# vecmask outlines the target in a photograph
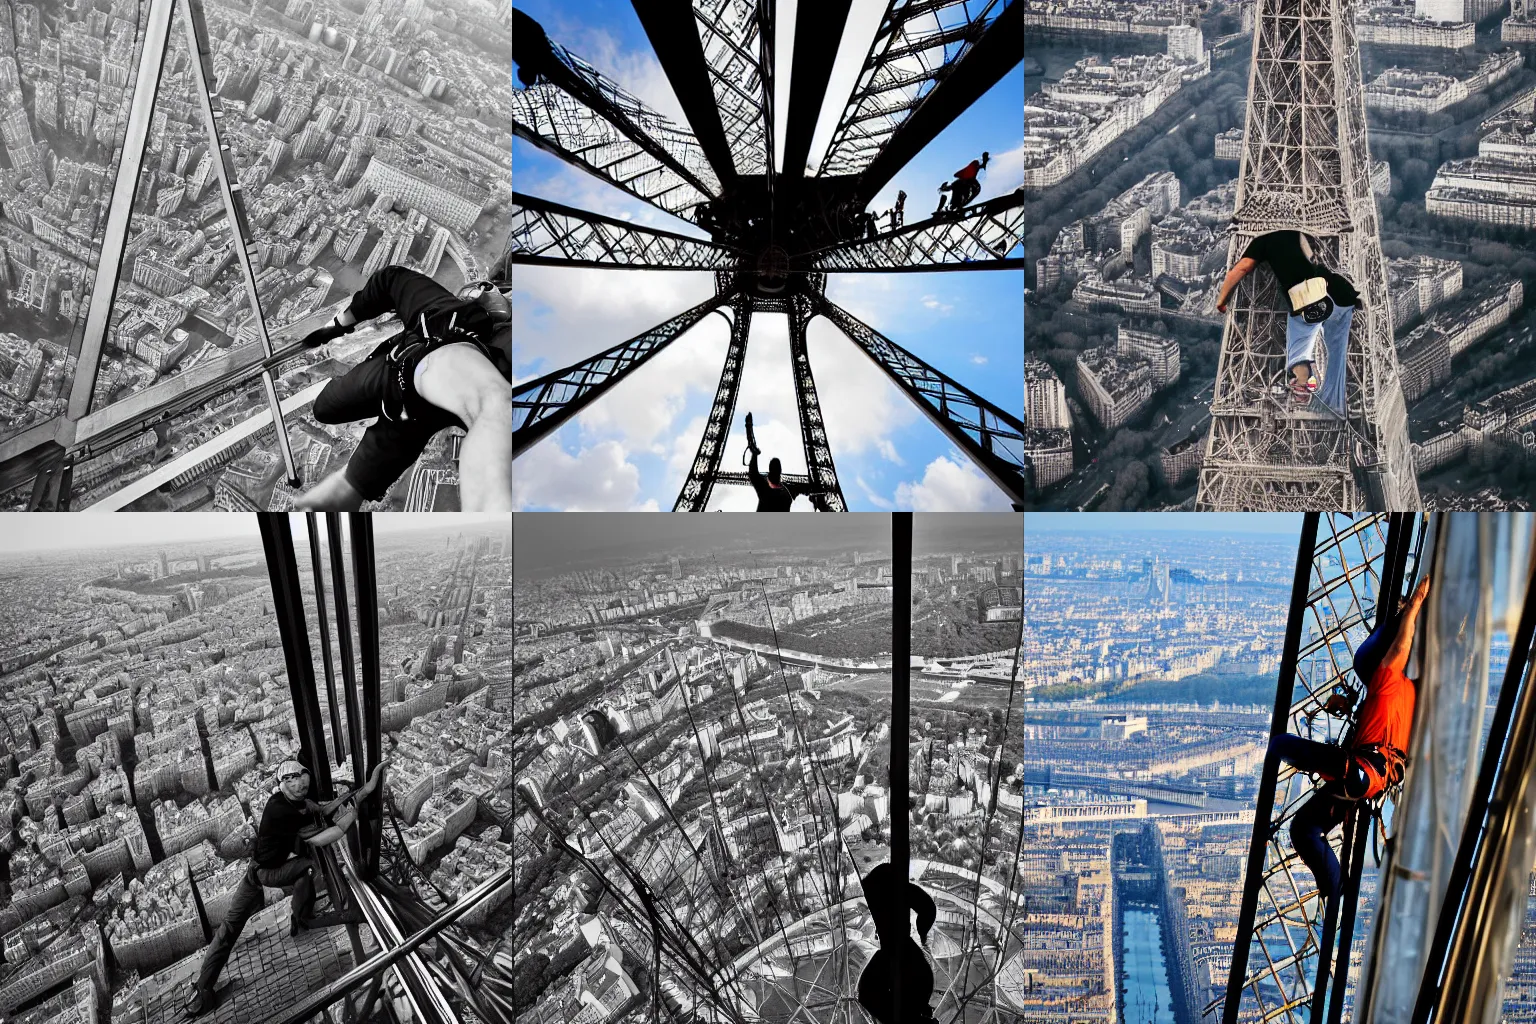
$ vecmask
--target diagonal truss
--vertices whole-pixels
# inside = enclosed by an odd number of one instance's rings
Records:
[[[650,108],[559,44],[546,40],[535,22],[518,22],[535,26],[522,34],[533,37],[534,42],[521,41],[517,57],[532,66],[544,80],[512,93],[514,133],[519,137],[666,211],[682,216],[720,193],[720,184],[697,139],[688,130]]]
[[[1022,420],[997,407],[963,385],[930,366],[822,296],[814,298],[814,311],[825,316],[876,363],[909,399],[1016,504],[1021,506],[1024,500],[1023,449],[1024,424]]]
[[[1206,510],[1411,509],[1420,506],[1396,358],[1374,197],[1371,193],[1361,71],[1348,0],[1261,0],[1257,11],[1243,150],[1229,266],[1260,235],[1279,230],[1300,230],[1312,235],[1315,258],[1350,279],[1362,297],[1353,321],[1346,367],[1320,366],[1319,376],[1348,371],[1345,417],[1292,407],[1286,394],[1285,313],[1276,308],[1274,282],[1267,268],[1246,277],[1234,293],[1224,332],[1196,506]]]
[[[638,225],[514,192],[508,258],[515,264],[693,270],[720,270],[734,266],[740,256],[733,250],[717,243]]]
[[[804,258],[815,261],[817,269],[832,272],[873,272],[1008,269],[1024,268],[1024,199],[1021,191],[964,210],[959,217],[941,215],[865,241],[842,244],[807,254]]]
[[[728,296],[718,295],[631,339],[571,366],[518,385],[513,393],[513,453],[515,458],[626,378],[664,348],[728,300]]]
[[[713,404],[696,454],[673,511],[705,511],[719,470],[734,414],[750,329],[753,307],[752,298],[738,292],[734,298],[731,336]]]
[[[738,176],[772,172],[771,151],[773,137],[772,108],[772,5],[754,0],[695,0],[693,8],[711,87]]]
[[[792,296],[788,313],[790,353],[807,475],[812,483],[821,493],[810,500],[822,511],[847,511],[826,433],[807,350],[806,329],[814,313],[811,298],[805,295]]]
[[[1309,514],[1303,527],[1271,735],[1287,733],[1322,742],[1339,742],[1343,724],[1321,711],[1337,684],[1359,690],[1353,679],[1353,653],[1373,627],[1387,587],[1399,592],[1403,581],[1413,577],[1416,557],[1410,538],[1409,514],[1354,516],[1345,513]],[[1308,1024],[1321,952],[1332,957],[1333,928],[1315,908],[1316,887],[1290,842],[1289,823],[1318,787],[1313,777],[1272,759],[1265,762],[1231,969],[1223,1008],[1223,1024],[1237,1024],[1238,1020]],[[1366,830],[1346,827],[1329,836],[1344,865],[1359,861],[1363,846],[1351,852],[1348,841],[1362,839]]]
[[[852,93],[833,135],[819,172],[824,175],[856,174],[866,168],[915,108],[970,49],[1004,8],[1004,0],[891,0]]]

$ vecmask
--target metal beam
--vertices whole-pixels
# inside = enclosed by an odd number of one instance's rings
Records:
[[[731,190],[736,174],[735,164],[710,81],[710,75],[694,17],[691,0],[633,0],[633,6],[694,134],[726,192]]]
[[[892,582],[893,600],[891,724],[887,791],[890,796],[891,886],[889,905],[896,911],[896,920],[907,921],[910,907],[907,884],[910,872],[910,731],[911,673],[910,658],[912,617],[911,598],[913,526],[911,511],[892,514]],[[896,1012],[892,1024],[915,1024],[914,999],[902,999],[904,984],[902,965],[906,962],[907,935],[900,935],[895,948],[884,948],[891,973],[891,1005]],[[999,937],[1000,947],[1006,945],[1006,936]],[[930,998],[929,993],[919,993],[922,999]]]
[[[868,240],[843,243],[797,257],[814,261],[818,269],[828,272],[921,272],[967,270],[1023,269],[1024,265],[1024,195],[1017,191],[962,210],[959,216],[942,214]]]
[[[514,459],[619,383],[728,300],[729,295],[718,295],[637,336],[578,363],[516,386],[513,397],[513,455]]]
[[[101,239],[100,257],[94,272],[94,280],[66,412],[69,420],[78,420],[89,411],[95,387],[97,372],[122,271],[134,202],[153,115],[155,99],[167,53],[173,7],[173,0],[151,0],[144,29],[142,48],[118,166]]]
[[[815,297],[815,311],[828,318],[881,368],[905,395],[1018,506],[1024,503],[1023,443],[1024,427],[1022,419],[997,407],[947,375],[930,366],[822,296]]]
[[[273,596],[274,610],[280,632],[294,715],[303,754],[315,783],[315,795],[321,801],[333,797],[329,755],[324,740],[320,709],[315,685],[314,668],[290,523],[286,513],[258,512],[257,516]]]
[[[938,81],[887,136],[875,135],[875,152],[867,160],[861,150],[859,159],[866,160],[856,188],[859,201],[866,204],[900,169],[1023,59],[1023,0],[1010,0],[991,20],[980,37],[945,65]],[[827,173],[851,173],[858,169],[853,162],[840,172],[837,165],[827,164]],[[1013,139],[1011,128],[1005,140],[1011,144]],[[998,0],[985,9],[993,12]],[[871,88],[879,85],[872,79]]]
[[[191,63],[195,78],[194,91],[200,101],[207,129],[210,153],[218,157],[213,163],[225,209],[233,234],[231,242],[245,285],[247,299],[263,355],[268,360],[275,355],[265,319],[255,273],[255,242],[246,213],[243,190],[230,148],[221,129],[224,118],[222,103],[213,97],[212,88],[216,74],[201,0],[184,0],[183,9]],[[263,366],[261,377],[268,407],[273,419],[274,432],[287,474],[287,481],[294,489],[302,486],[293,456],[271,370]]]
[[[317,513],[313,511],[306,511],[305,518],[311,558],[311,567],[316,601],[317,621],[319,629],[333,743],[336,748],[336,761],[338,765],[346,763],[341,753],[346,738],[341,726],[336,693],[336,685],[330,640],[330,627],[325,598],[325,586],[319,539]],[[344,593],[339,595],[339,601],[345,601]]]
[[[710,85],[738,175],[766,174],[771,190],[773,173],[772,148],[774,139],[773,120],[772,46],[773,29],[771,0],[693,0],[693,10]]]
[[[674,511],[705,511],[720,465],[734,413],[750,328],[753,305],[751,298],[738,293],[734,301],[732,330],[714,401],[692,466],[674,506]]]
[[[798,9],[793,46],[792,70],[782,170],[785,178],[803,178],[812,141],[835,60],[841,44],[852,0],[820,0],[814,5],[808,4]]]
[[[533,75],[558,88],[586,110],[576,116],[584,123],[590,113],[598,116],[630,142],[704,196],[717,197],[721,186],[697,139],[688,130],[648,106],[561,45],[550,41],[538,21],[514,8],[514,58],[523,76]],[[524,119],[525,128],[540,122],[530,105],[540,105],[559,135],[568,138],[576,124],[561,115],[571,113],[569,105],[555,102],[540,82],[528,87],[526,103],[514,102],[514,122],[518,111],[535,114],[532,119]],[[577,135],[591,136],[591,130]]]
[[[373,538],[370,514],[359,512],[348,513],[348,530],[351,543],[363,699],[366,766],[370,774],[381,758],[381,704],[379,631]],[[358,825],[363,854],[360,871],[364,878],[371,878],[377,873],[383,817],[382,786],[360,803]]]
[[[363,766],[364,749],[357,689],[357,679],[353,649],[345,566],[342,545],[340,512],[326,512],[326,530],[332,579],[332,591],[335,596],[338,647],[346,713],[346,725],[353,784],[361,783],[366,775]],[[357,841],[358,832],[348,833],[354,855],[360,856],[361,851]]]
[[[810,299],[804,295],[795,295],[791,299],[788,317],[791,367],[795,388],[802,443],[807,473],[813,487],[820,492],[809,499],[820,511],[847,511],[846,503],[840,487],[820,408],[814,379],[808,357],[806,331],[814,312]]]
[[[707,241],[662,230],[645,227],[514,192],[508,255],[513,264],[638,269],[718,270],[735,267],[740,257],[733,249]]]

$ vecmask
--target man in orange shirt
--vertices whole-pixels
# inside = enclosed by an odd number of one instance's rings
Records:
[[[1350,808],[1359,800],[1374,798],[1402,779],[1412,727],[1416,694],[1413,681],[1404,674],[1414,638],[1418,614],[1429,590],[1429,579],[1423,578],[1405,606],[1389,641],[1379,626],[1355,652],[1354,669],[1367,688],[1353,726],[1338,745],[1317,742],[1290,734],[1275,737],[1270,744],[1271,755],[1328,780],[1294,815],[1290,831],[1294,848],[1315,877],[1320,895],[1326,901],[1340,890],[1340,865],[1326,837],[1343,822]]]

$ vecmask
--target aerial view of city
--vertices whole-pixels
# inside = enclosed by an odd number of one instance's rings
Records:
[[[1025,852],[1021,854],[1025,744],[1017,716],[1021,518],[1008,515],[915,517],[909,567],[893,562],[892,518],[880,515],[843,516],[812,532],[758,518],[672,527],[652,516],[515,516],[514,809],[516,1000],[520,1021],[760,1020],[859,1023],[854,993],[880,942],[860,884],[890,858],[893,815],[908,816],[911,878],[936,905],[923,936],[936,1020],[984,1024],[1016,1023],[1029,1005]],[[893,578],[896,570],[911,578],[909,793],[892,799]]]
[[[360,425],[316,423],[308,409],[324,383],[359,362],[399,324],[370,328],[324,350],[295,350],[293,343],[338,310],[373,272],[389,264],[412,267],[452,288],[492,276],[509,232],[511,115],[509,100],[510,6],[481,0],[255,1],[120,0],[111,3],[15,4],[0,10],[0,459],[35,459],[46,438],[72,448],[72,475],[59,507],[81,508],[109,500],[136,511],[287,509],[294,495],[268,410],[282,402],[292,456],[310,482],[345,464],[359,441]],[[444,436],[374,509],[457,509],[453,442]],[[33,473],[6,475],[0,506],[26,510],[35,488]],[[213,55],[201,61],[189,41],[194,25]],[[284,359],[267,361],[263,333]],[[211,143],[210,111],[218,125],[218,146]],[[124,180],[124,168],[138,167],[137,183]]]
[[[0,533],[1,618],[10,639],[0,665],[4,704],[0,839],[4,862],[0,1015],[25,1024],[177,1021],[209,942],[224,923],[271,817],[263,808],[279,797],[280,771],[321,735],[334,756],[309,771],[359,781],[344,749],[360,732],[384,759],[385,848],[408,851],[421,890],[449,903],[510,864],[511,594],[510,539],[506,519],[432,516],[379,517],[371,562],[340,559],[352,575],[371,565],[376,598],[379,701],[364,704],[378,726],[353,718],[353,643],[333,626],[375,615],[373,598],[354,600],[346,618],[335,605],[330,571],[318,596],[315,571],[331,536],[322,529],[313,563],[300,538],[297,575],[274,575],[255,516],[137,516],[111,540],[73,538],[62,515],[8,516]],[[377,916],[367,928],[313,927],[293,934],[284,888],[254,886],[258,899],[229,960],[210,1021],[270,1024],[371,954],[400,940]],[[312,660],[325,727],[295,706],[289,677],[295,646],[280,578],[304,592]],[[457,940],[491,958],[510,938],[509,884],[458,921]],[[410,1000],[393,980],[359,1020],[406,1020],[381,1004]],[[360,635],[358,670],[368,687],[370,640]],[[314,615],[317,596],[337,613],[332,628]],[[360,525],[344,534],[352,555],[365,549]],[[293,516],[293,536],[304,537],[305,520]]]
[[[1359,182],[1325,185],[1347,202],[1354,227],[1338,230],[1321,209],[1270,215],[1250,210],[1234,224],[1241,167],[1252,203],[1285,184],[1256,148],[1286,114],[1282,79],[1264,79],[1248,94],[1259,4],[1101,0],[1026,0],[1026,422],[1034,488],[1030,508],[1080,510],[1297,508],[1223,498],[1217,477],[1239,461],[1296,469],[1363,467],[1374,461],[1338,436],[1320,440],[1303,416],[1286,424],[1280,353],[1269,340],[1269,290],[1261,287],[1255,314],[1215,309],[1224,277],[1251,236],[1269,230],[1310,230],[1320,252],[1349,230],[1371,235],[1358,256],[1339,250],[1338,265],[1370,296],[1351,336],[1351,380],[1373,411],[1348,410],[1354,429],[1401,463],[1395,483],[1434,508],[1527,507],[1536,473],[1532,425],[1536,356],[1523,296],[1536,278],[1530,247],[1533,198],[1521,170],[1536,136],[1536,76],[1527,49],[1536,30],[1523,5],[1471,0],[1318,4],[1306,9],[1319,27],[1342,17],[1353,25],[1332,59],[1342,81],[1354,76],[1365,121],[1355,130],[1353,109],[1339,111],[1329,130],[1364,138],[1369,150],[1350,151]],[[1281,418],[1251,443],[1226,418],[1261,412]],[[1265,75],[1287,75],[1289,55],[1260,38]]]
[[[1111,1024],[1170,1024],[1201,1020],[1207,1006],[1224,994],[1261,763],[1265,754],[1300,518],[1286,516],[1268,535],[1154,528],[1153,519],[1189,519],[1184,516],[1057,516],[1026,515],[1024,683],[1025,894],[1052,935],[1025,953],[1025,970],[1036,977],[1029,1008],[1044,1020],[1102,1021]],[[1117,520],[1118,530],[1079,521]]]

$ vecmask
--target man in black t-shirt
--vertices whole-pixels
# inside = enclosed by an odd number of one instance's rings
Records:
[[[1315,393],[1327,407],[1340,416],[1345,414],[1348,338],[1359,295],[1348,280],[1314,261],[1306,237],[1296,231],[1277,231],[1256,237],[1223,281],[1217,301],[1217,311],[1225,313],[1229,297],[1239,282],[1261,262],[1267,263],[1274,273],[1280,293],[1288,305],[1286,368],[1291,375],[1289,385],[1294,405],[1305,406]],[[1318,340],[1324,345],[1329,373],[1320,386],[1315,373]]]
[[[262,886],[279,888],[294,887],[290,913],[290,937],[302,928],[360,921],[355,911],[312,916],[314,897],[314,862],[307,851],[327,846],[341,838],[356,820],[355,805],[329,824],[328,814],[347,801],[365,799],[379,785],[386,760],[378,763],[364,786],[322,805],[308,799],[309,773],[299,761],[289,759],[279,765],[279,788],[269,797],[256,834],[252,861],[230,900],[225,917],[203,959],[194,990],[185,1008],[188,1016],[199,1016],[213,1007],[215,985],[248,919],[264,907]]]

